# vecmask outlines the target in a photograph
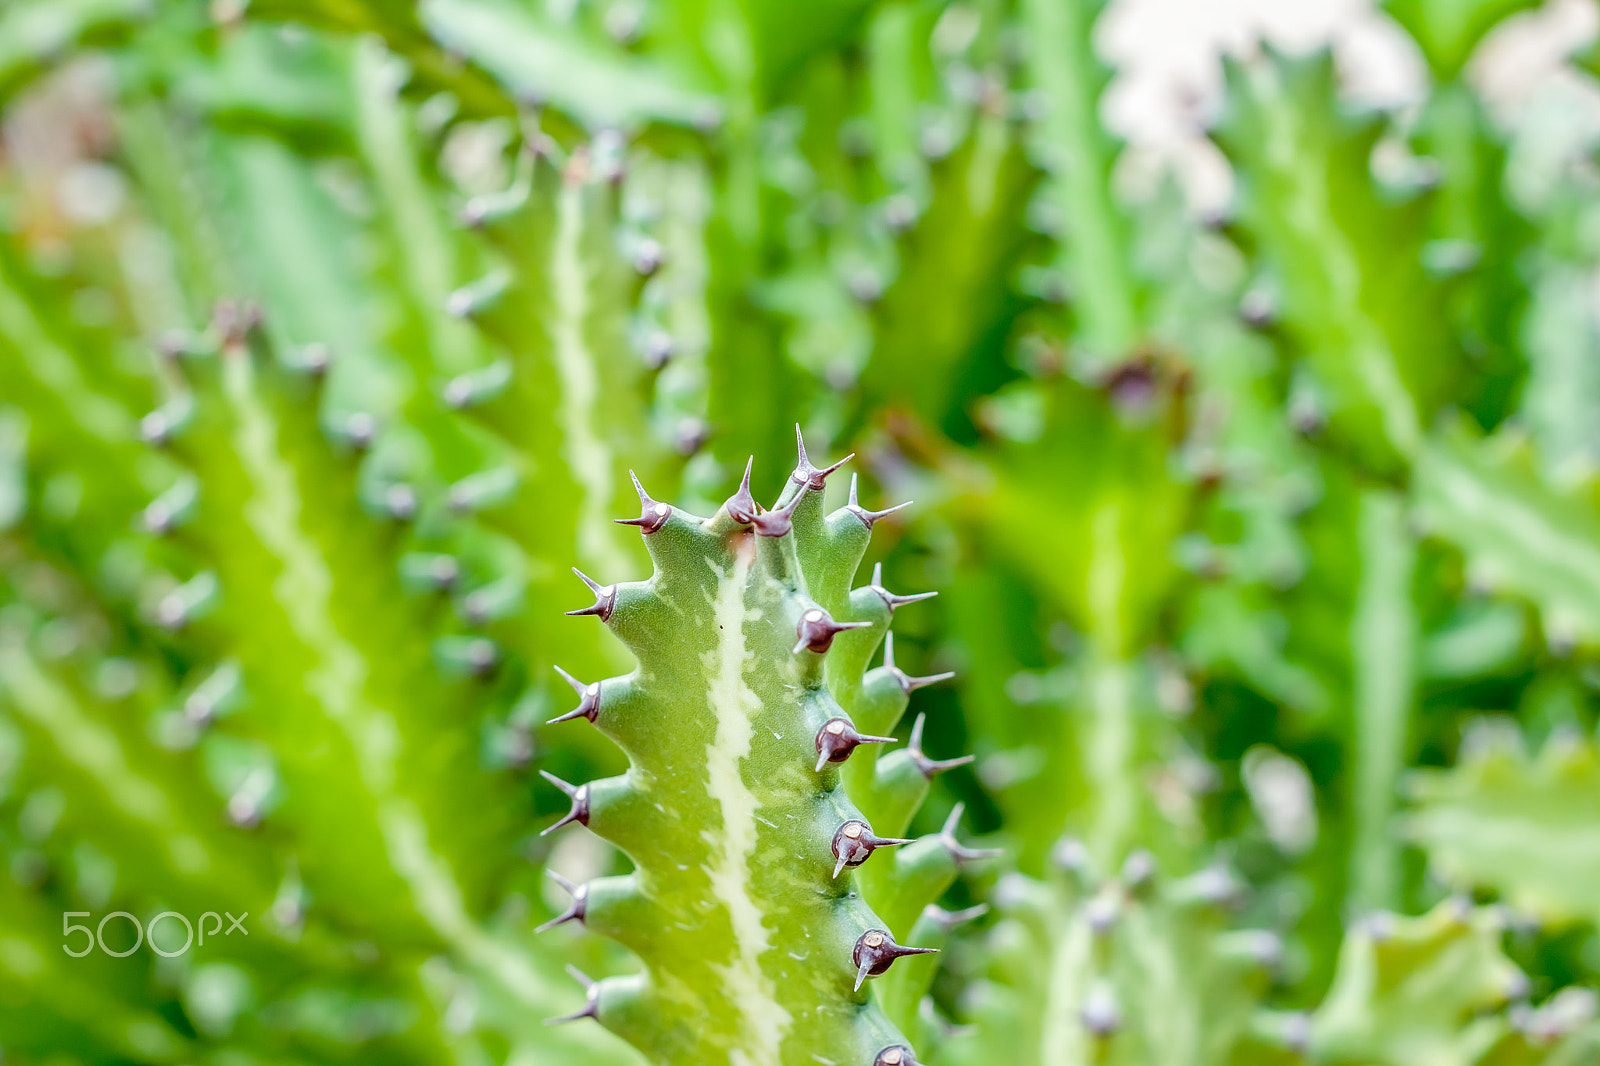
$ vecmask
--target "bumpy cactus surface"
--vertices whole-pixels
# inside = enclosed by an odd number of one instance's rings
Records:
[[[640,486],[638,526],[656,568],[649,580],[601,584],[578,572],[596,599],[573,614],[594,615],[625,643],[639,664],[629,675],[574,685],[580,704],[555,721],[585,718],[622,748],[631,763],[627,775],[572,786],[552,778],[571,798],[571,810],[555,826],[576,822],[621,848],[637,865],[633,872],[572,887],[573,905],[564,915],[631,948],[647,964],[644,975],[592,982],[582,1011],[665,1063],[727,1062],[763,1066],[811,1062],[910,1063],[914,1053],[865,985],[904,957],[938,950],[908,941],[912,920],[949,885],[956,860],[971,856],[947,830],[926,844],[900,838],[934,768],[916,745],[899,760],[867,756],[899,722],[911,690],[940,678],[909,676],[894,661],[889,626],[895,608],[923,597],[895,595],[877,581],[851,589],[875,523],[894,509],[870,511],[859,504],[853,482],[848,505],[825,514],[826,480],[845,460],[818,469],[800,441],[798,462],[770,510],[755,503],[748,466],[739,489],[708,519],[654,499]],[[868,667],[880,644],[885,664]]]
[[[1071,1066],[1589,1066],[1600,1059],[1595,1017],[1600,399],[1594,124],[1585,115],[1600,54],[1589,44],[1512,100],[1486,74],[1518,23],[1558,24],[1528,0],[1390,0],[1375,17],[1414,42],[1417,97],[1398,109],[1352,98],[1348,42],[1303,54],[1252,46],[1217,62],[1209,141],[1185,149],[1228,164],[1231,197],[1211,202],[1114,128],[1130,5],[1091,0],[896,0],[700,5],[672,0],[0,0],[0,1052],[8,1064],[496,1063]],[[88,912],[117,952],[161,913],[247,912],[249,930],[170,958],[172,918],[126,955],[63,952],[63,921]],[[851,485],[806,458],[777,473],[797,421],[816,455],[858,453]],[[630,466],[653,494],[626,526]],[[922,504],[886,520],[879,496]]]

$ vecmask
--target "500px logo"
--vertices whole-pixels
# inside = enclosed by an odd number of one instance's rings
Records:
[[[126,911],[115,911],[104,915],[92,931],[88,925],[72,923],[72,918],[92,918],[92,912],[63,912],[63,941],[68,941],[73,934],[81,932],[84,938],[82,950],[74,950],[70,942],[63,942],[64,953],[76,958],[84,957],[99,948],[104,954],[119,958],[131,955],[148,939],[151,950],[164,957],[176,957],[187,952],[195,942],[195,927],[186,916],[173,911],[163,911],[151,917],[147,923],[141,924],[138,918]],[[248,911],[235,918],[231,913],[225,912],[229,925],[223,930],[223,915],[208,910],[198,918],[199,945],[204,945],[207,936],[230,935],[237,931],[248,937],[249,932],[242,923],[248,916]],[[132,945],[123,950],[114,950],[106,945],[105,936],[106,924],[116,918],[127,919],[135,935]],[[165,920],[181,924],[185,935],[181,946],[175,948],[158,945],[156,937],[157,925]],[[176,926],[170,924],[166,927],[175,934]],[[212,920],[212,928],[207,931],[206,922]]]

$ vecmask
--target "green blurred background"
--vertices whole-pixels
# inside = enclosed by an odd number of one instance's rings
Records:
[[[560,617],[586,601],[571,564],[607,582],[645,576],[628,470],[657,497],[710,515],[754,454],[756,497],[773,500],[791,466],[797,422],[819,461],[852,452],[863,505],[917,504],[880,523],[871,558],[894,591],[941,593],[897,620],[900,665],[958,677],[915,697],[930,755],[978,757],[939,779],[917,829],[934,832],[955,803],[1004,861],[972,866],[945,904],[993,908],[956,932],[922,1016],[918,1055],[932,1063],[1338,1063],[1424,1066],[1600,1063],[1591,987],[1600,971],[1600,660],[1600,172],[1600,97],[1590,0],[1403,0],[1350,10],[1337,48],[1256,39],[1249,17],[1220,5],[1046,0],[212,0],[0,0],[0,1060],[9,1063],[640,1063],[597,1025],[542,1026],[582,1001],[561,967],[625,972],[625,954],[574,927],[532,935],[566,900],[541,875],[616,872],[627,863],[588,835],[537,836],[567,803],[535,770],[580,782],[626,765],[596,733],[539,724],[572,704],[555,664],[587,681],[629,666],[601,628]],[[1175,902],[1128,942],[1079,959],[1068,927],[1105,877],[1133,891],[1148,862],[1217,910],[1200,922]],[[175,922],[133,952],[131,919],[113,919],[84,958],[62,921],[248,911],[247,929],[176,954]],[[1096,996],[1116,1005],[1112,1035],[1059,1040],[1060,1026],[1094,1028]],[[1248,976],[1206,967],[1261,930]],[[1082,970],[1069,1024],[1048,976]]]

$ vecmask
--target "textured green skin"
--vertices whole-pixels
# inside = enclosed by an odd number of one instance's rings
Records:
[[[656,569],[649,581],[618,584],[608,626],[639,660],[633,673],[600,682],[597,726],[629,755],[628,775],[591,783],[589,829],[627,852],[637,871],[591,890],[584,924],[636,951],[648,967],[645,978],[610,978],[600,981],[597,1019],[664,1063],[724,1062],[773,1066],[828,1060],[865,1063],[903,1039],[872,999],[870,985],[856,991],[851,949],[868,930],[897,928],[874,913],[869,894],[853,892],[854,874],[833,878],[832,838],[844,823],[866,817],[850,800],[834,764],[817,774],[815,736],[826,721],[845,715],[836,691],[874,714],[854,721],[859,731],[893,726],[907,702],[897,683],[884,699],[885,676],[856,672],[887,630],[889,607],[874,591],[850,596],[849,583],[866,547],[870,527],[849,509],[823,518],[823,492],[809,487],[805,466],[789,480],[777,507],[798,495],[791,532],[764,537],[732,520],[726,506],[708,520],[671,507],[661,527],[643,535]],[[837,635],[826,654],[795,648],[797,628],[806,612],[832,603],[837,622],[869,622],[870,627]],[[944,890],[945,878],[914,886],[917,910]],[[874,873],[891,859],[881,852],[866,860]],[[894,967],[929,966],[928,960],[901,960]]]
[[[1459,764],[1451,769],[1417,773],[1410,782],[1414,806],[1406,821],[1409,835],[1427,850],[1435,871],[1451,885],[1489,887],[1522,913],[1551,924],[1600,921],[1600,895],[1590,874],[1595,856],[1579,842],[1590,830],[1596,796],[1600,794],[1600,764],[1592,738],[1554,734],[1535,755],[1523,750],[1521,738],[1500,721],[1479,723]]]
[[[17,802],[60,783],[71,795],[55,833],[36,842],[7,808],[7,859],[52,872],[45,897],[6,880],[8,942],[27,946],[2,972],[7,1054],[80,1044],[85,1056],[179,1063],[247,1049],[284,1061],[332,1061],[354,1053],[432,1062],[480,1060],[488,1044],[597,1062],[628,1061],[626,1050],[595,1030],[547,1030],[540,1017],[566,990],[558,957],[497,908],[539,883],[518,855],[517,779],[482,770],[471,721],[497,737],[518,694],[476,686],[451,650],[473,645],[438,599],[409,592],[401,581],[406,549],[444,546],[462,559],[461,599],[516,572],[522,553],[479,571],[489,534],[441,507],[448,488],[504,449],[432,398],[432,376],[470,368],[478,338],[441,307],[450,287],[401,259],[392,274],[365,271],[343,255],[362,234],[315,183],[311,164],[273,139],[186,128],[135,78],[119,119],[141,222],[159,224],[172,243],[171,267],[43,283],[7,248],[0,306],[0,391],[29,413],[20,526],[3,541],[8,613],[0,716],[23,744],[20,768],[5,783]],[[123,907],[147,918],[157,910],[249,912],[256,937],[213,947],[183,987],[145,986],[149,958],[59,960],[60,911]],[[365,159],[389,181],[376,229],[404,230],[413,257],[430,253],[403,187],[407,144],[383,141],[394,123],[410,124],[380,66],[346,48],[321,72],[361,90]],[[65,298],[88,279],[107,286],[136,315],[129,331],[182,330],[190,356],[122,360],[102,335],[66,328]],[[152,745],[210,670],[225,657],[240,669],[240,696],[176,753]],[[586,670],[600,649],[578,631],[524,621],[510,632],[519,643],[552,647]],[[213,301],[243,293],[262,301],[266,330],[207,336]],[[424,320],[393,341],[351,310],[390,292]],[[409,528],[388,518],[383,491],[398,475],[421,497],[424,520]],[[180,414],[166,451],[139,443],[139,416],[155,407]],[[351,412],[372,413],[382,430],[365,460],[341,439]],[[97,675],[136,665],[137,690],[117,703],[94,690]],[[464,994],[475,1000],[479,1032],[450,1034],[439,1019]],[[313,340],[337,353],[325,382],[291,367]],[[184,618],[156,625],[172,587],[210,590]],[[170,532],[157,538],[143,531],[152,499],[172,502]],[[69,662],[39,642],[51,630],[81,634]],[[49,487],[77,478],[83,503],[63,510]],[[214,1022],[218,991],[240,981],[246,992]],[[179,1009],[200,1020],[198,1037],[182,1035],[166,1018]],[[99,855],[111,863],[113,896],[92,888]],[[43,594],[36,573],[54,570],[71,597]],[[502,653],[500,685],[517,685],[520,664]],[[226,821],[260,821],[271,848]],[[240,790],[255,771],[265,791]]]
[[[924,566],[946,593],[929,631],[970,664],[958,719],[987,757],[961,791],[986,829],[998,815],[1036,882],[1065,822],[1084,830],[1111,870],[1134,844],[1160,851],[1163,869],[1192,870],[1216,838],[1242,850],[1266,892],[1313,886],[1312,909],[1297,922],[1310,970],[1273,998],[1310,1004],[1333,976],[1345,908],[1432,901],[1391,822],[1402,765],[1451,755],[1464,711],[1511,709],[1530,733],[1591,722],[1596,499],[1582,464],[1596,454],[1589,188],[1579,165],[1531,202],[1507,198],[1506,161],[1529,163],[1461,74],[1475,44],[1522,0],[1396,0],[1388,9],[1418,42],[1434,83],[1415,123],[1346,122],[1322,61],[1235,69],[1233,118],[1218,134],[1241,190],[1225,229],[1201,231],[1168,196],[1127,213],[1109,176],[1120,146],[1096,122],[1107,73],[1092,60],[1096,4],[654,5],[638,42],[614,43],[601,4],[579,4],[567,25],[527,4],[258,0],[242,26],[211,30],[201,4],[137,35],[114,163],[178,249],[177,279],[138,287],[117,276],[121,230],[74,229],[67,277],[36,276],[22,236],[0,246],[0,518],[5,585],[3,734],[21,738],[21,762],[0,771],[0,847],[12,871],[50,870],[52,896],[0,876],[0,990],[30,996],[26,1031],[5,1017],[8,1059],[84,1038],[86,1058],[189,1062],[244,1049],[279,1062],[398,1055],[476,1062],[512,1051],[600,1062],[604,1037],[587,1025],[548,1033],[535,1023],[570,993],[555,959],[615,970],[599,941],[530,945],[517,899],[538,894],[523,786],[479,773],[467,737],[476,722],[491,765],[520,766],[537,753],[528,726],[567,698],[549,663],[595,678],[624,661],[593,627],[548,617],[574,593],[566,562],[607,578],[633,572],[636,544],[592,535],[625,499],[624,457],[653,485],[673,485],[682,416],[717,429],[675,495],[705,511],[749,449],[768,454],[795,417],[869,444],[934,512],[887,561],[893,581]],[[242,508],[269,484],[229,456],[240,423],[212,353],[143,370],[131,339],[207,323],[214,299],[247,291],[267,306],[251,386],[271,416],[276,451],[305,501],[297,541],[338,563],[323,618],[353,641],[426,755],[403,764],[482,925],[544,976],[535,995],[504,996],[404,900],[405,876],[373,833],[379,809],[350,761],[312,750],[351,744],[298,690],[327,644],[298,635],[271,577],[288,567]],[[116,861],[118,901],[252,904],[309,891],[302,940],[235,960],[256,984],[262,1018],[304,992],[336,1039],[297,1013],[291,1037],[245,1010],[232,1034],[183,1037],[168,1020],[201,1000],[122,969],[61,966],[54,920],[96,884],[94,849]],[[469,232],[456,229],[430,158],[440,146],[413,104],[448,89],[466,118],[514,115],[538,54],[576,43],[538,126],[571,147],[585,122],[640,117],[620,193],[563,147],[531,167],[530,194]],[[1520,761],[1509,785],[1467,751],[1455,776],[1424,784],[1417,827],[1454,888],[1489,888],[1562,916],[1590,906],[1499,875],[1540,869],[1473,849],[1509,816],[1529,842],[1587,833],[1575,782]],[[964,972],[981,971],[1032,1017],[1042,934],[1016,952],[1017,907],[1002,892],[997,954],[932,983],[932,962],[911,959],[871,985],[892,1021],[926,1054],[942,1034],[921,996],[982,1023],[1002,1055],[1017,1028],[958,990]],[[1322,799],[1316,849],[1296,862],[1267,854],[1232,778],[1240,728],[1306,763]],[[960,874],[948,849],[928,841],[871,859],[855,883],[902,943],[944,942],[918,904]],[[1424,996],[1433,1048],[1485,1063],[1588,1063],[1593,1044],[1538,1045],[1495,1011],[1474,1022]],[[157,752],[145,735],[256,631],[242,694],[194,752]],[[902,832],[928,787],[903,753],[866,748],[839,775],[879,833]],[[864,730],[890,732],[905,703],[889,676],[860,686],[876,635],[847,633],[825,659],[829,688]],[[276,775],[257,834],[299,854],[292,872],[220,818],[264,749]],[[1156,363],[1168,417],[1145,423],[1086,376],[1139,355]],[[1437,166],[1432,192],[1373,187],[1368,150],[1387,131]],[[176,811],[161,828],[129,815],[84,751],[112,751]],[[1160,951],[1204,961],[1229,933],[1214,914],[1188,925],[1159,897]],[[1325,1053],[1410,1062],[1372,1029],[1368,1003]],[[0,96],[70,55],[26,41],[0,58]],[[238,876],[231,885],[178,869],[169,834],[194,834]],[[548,764],[568,778],[617,757],[574,725]],[[1176,760],[1192,750],[1222,764],[1216,801],[1171,787]],[[1135,980],[1115,989],[1131,1020],[1112,1050],[1162,1046]],[[159,406],[188,420],[169,454],[134,446],[136,416]],[[628,334],[665,321],[678,352],[659,376],[639,367]],[[340,1042],[394,1001],[421,1019],[406,1038]],[[315,340],[341,355],[321,388],[282,369]],[[174,635],[149,614],[171,586],[196,596],[196,619]],[[459,323],[445,311],[455,287],[498,276],[510,281]],[[627,260],[641,230],[667,245],[666,264],[640,287]],[[177,530],[160,542],[130,531],[151,499],[173,504]],[[388,526],[383,493],[399,481],[420,492],[419,521]],[[124,659],[142,664],[138,692],[114,705],[96,687]],[[613,446],[605,462],[572,463],[568,431],[584,423]],[[556,356],[578,336],[597,387],[572,391]],[[382,429],[365,459],[347,448],[346,417],[374,412]],[[128,320],[107,331],[72,324],[106,290]],[[279,41],[255,17],[303,19],[338,31]],[[1195,713],[1178,720],[1157,692],[1176,678],[1196,683]],[[90,23],[119,4],[11,4],[86,13],[89,44],[110,40]],[[1369,977],[1359,930],[1338,977],[1342,988]],[[35,827],[53,786],[72,796],[53,834]],[[1045,898],[1064,930],[1082,894],[1056,885]],[[1319,382],[1327,428],[1302,420],[1305,382]],[[470,652],[493,640],[499,667],[474,683]],[[318,870],[349,869],[367,858],[360,882],[330,891]],[[390,56],[351,35],[378,35],[414,68],[404,86]],[[435,1036],[437,1019],[477,1012],[468,1036]],[[471,380],[466,413],[439,404],[450,381]],[[701,128],[682,102],[710,99],[723,125]],[[1065,617],[1080,634],[1064,653],[1044,638]],[[428,567],[455,559],[461,579],[439,591]],[[210,199],[217,219],[190,232],[189,207]],[[596,886],[597,917],[632,884]],[[324,780],[339,809],[307,815]],[[1018,671],[1047,695],[1011,699]],[[1246,996],[1230,979],[1214,989],[1231,1008]],[[933,151],[920,135],[932,121],[950,140]],[[361,927],[365,892],[389,903]],[[629,197],[671,186],[650,211]],[[1289,1058],[1241,1040],[1242,1057]],[[1439,423],[1446,405],[1482,426]],[[350,967],[373,940],[383,962]],[[1514,412],[1531,439],[1497,426]]]
[[[1272,956],[1261,957],[1259,931],[1229,932],[1225,908],[1204,896],[1206,872],[1183,882],[1164,879],[1131,887],[1117,879],[1058,874],[1043,882],[1014,876],[996,892],[1002,918],[991,933],[987,978],[971,991],[976,1031],[951,1043],[949,1061],[962,1064],[1015,1063],[1040,1066],[1069,1062],[1204,1064],[1247,1061],[1252,1016],[1269,979]],[[1109,1016],[1109,1029],[1098,1033],[1094,1024]]]

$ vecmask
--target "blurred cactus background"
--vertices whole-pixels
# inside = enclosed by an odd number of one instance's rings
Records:
[[[0,0],[0,1063],[596,1065],[1067,1066],[1594,1066],[1600,1062],[1600,57],[1594,0],[1395,0],[1357,12],[1360,31],[1302,41],[1238,30],[1187,83],[1162,152],[1120,121],[1144,33],[1199,34],[1201,4],[1069,0]],[[633,869],[597,828],[539,835],[574,803],[538,771],[575,784],[624,772],[628,760],[585,722],[545,726],[633,658],[600,624],[562,616],[594,599],[569,567],[611,584],[649,576],[629,470],[654,500],[713,516],[755,456],[751,491],[770,507],[788,485],[797,423],[817,465],[856,455],[828,484],[829,505],[885,510],[856,575],[828,571],[835,614],[854,585],[940,595],[895,615],[893,715],[872,717],[866,642],[828,683],[863,731],[896,730],[842,776],[881,833],[928,839],[863,866],[861,890],[898,943],[943,948],[861,989],[868,1044],[803,1024],[758,1053],[693,1043],[695,998],[547,1027],[587,1004],[566,968],[615,979],[695,949],[697,910],[638,956],[587,929],[563,887]],[[690,776],[705,769],[645,730],[628,752]],[[763,969],[827,946],[778,941],[733,946]],[[247,916],[231,935],[209,929],[206,912]],[[904,803],[880,785],[893,772],[916,782]]]

